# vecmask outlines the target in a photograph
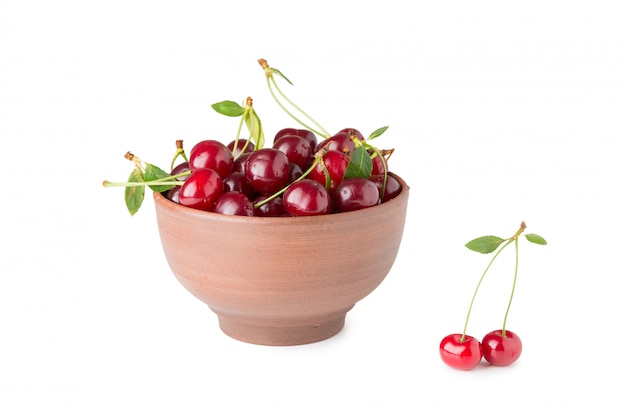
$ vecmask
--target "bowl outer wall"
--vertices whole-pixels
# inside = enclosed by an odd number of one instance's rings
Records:
[[[394,263],[402,239],[408,203],[409,187],[400,177],[394,175],[403,187],[401,193],[393,199],[374,207],[343,213],[304,217],[272,218],[223,215],[184,207],[170,201],[158,193],[154,193],[157,223],[164,253],[174,275],[187,290],[219,314],[247,317],[249,321],[286,317],[308,319],[317,315],[346,311],[370,293],[384,280]]]

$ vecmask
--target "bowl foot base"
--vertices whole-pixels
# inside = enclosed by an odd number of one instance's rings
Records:
[[[219,324],[222,331],[227,335],[237,340],[253,344],[273,346],[287,346],[307,344],[316,342],[327,339],[337,334],[343,329],[347,312],[343,312],[331,318],[325,318],[325,320],[304,325],[277,325],[275,324],[265,325],[257,323],[253,324],[238,322],[236,318],[232,319],[226,316],[218,314]]]

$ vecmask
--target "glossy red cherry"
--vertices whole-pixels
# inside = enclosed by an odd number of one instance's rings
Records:
[[[216,140],[204,140],[197,143],[191,150],[189,156],[189,165],[192,170],[207,168],[216,171],[221,177],[228,175],[232,170],[234,159],[233,155],[227,146]]]
[[[473,337],[465,335],[462,341],[463,334],[450,334],[442,339],[439,350],[442,359],[444,363],[453,368],[461,370],[470,370],[476,367],[481,361],[483,353],[481,342]]]
[[[283,204],[282,196],[277,196],[263,204],[259,206],[254,209],[255,216],[266,217],[281,217],[286,215]],[[260,196],[253,200],[254,205],[262,201],[266,200],[269,196]]]
[[[360,131],[354,128],[345,128],[338,132],[343,132],[347,133],[352,136],[354,136],[361,141],[365,140],[364,139],[364,137]]]
[[[274,143],[279,139],[284,136],[289,135],[295,135],[299,136],[308,140],[311,145],[311,149],[315,149],[317,145],[317,139],[316,135],[312,132],[308,130],[304,129],[292,128],[284,128],[277,132],[274,138]]]
[[[362,178],[349,178],[341,181],[334,190],[331,195],[334,212],[345,212],[352,211],[374,206],[380,204],[380,193],[378,188],[375,183],[368,179]]]
[[[256,191],[262,194],[271,194],[276,192],[287,185],[289,177],[289,161],[286,155],[282,151],[271,148],[264,148],[252,152],[247,158],[244,167],[244,173],[248,181]]]
[[[326,188],[316,181],[309,179],[305,179],[291,184],[286,190],[283,195],[283,204],[286,212],[293,216],[307,216],[328,214],[331,210],[331,203],[330,196]]]
[[[402,187],[396,178],[388,174],[387,176],[384,193],[381,200],[383,203],[397,196],[402,191]],[[378,174],[370,177],[369,179],[374,182],[379,190],[379,194],[382,191],[383,183],[385,176],[384,174]]]
[[[214,212],[227,215],[254,216],[254,210],[251,200],[244,194],[237,191],[229,191],[219,196],[215,203]]]
[[[290,163],[296,164],[301,168],[306,168],[313,155],[314,148],[308,139],[295,135],[284,135],[276,140],[274,143],[273,148],[280,150],[288,157]]]
[[[505,331],[505,335],[502,334],[502,329],[498,330],[495,330],[485,335],[482,341],[483,353],[485,359],[491,364],[497,366],[507,366],[513,363],[520,357],[522,350],[522,342],[518,335],[508,330]]]
[[[325,147],[329,150],[334,150],[345,153],[349,154],[353,152],[356,146],[351,138],[349,133],[345,131],[341,131],[336,134],[326,139],[318,144],[315,150],[316,152]]]
[[[222,179],[217,172],[211,169],[196,169],[187,178],[181,187],[178,196],[179,203],[184,206],[207,211],[212,211],[216,200],[223,192],[223,183]]]
[[[246,140],[248,139],[241,139],[237,140],[233,140],[226,146],[231,152],[235,158],[239,157],[242,153],[251,152],[255,149],[255,144],[251,141]],[[236,144],[236,150],[234,149]]]
[[[334,150],[326,152],[322,159],[322,163],[317,164],[307,177],[317,181],[326,187],[327,181],[327,176],[321,164],[323,163],[326,168],[330,180],[329,185],[330,183],[329,191],[333,191],[336,187],[343,179],[347,168],[350,162],[350,157],[344,153]]]

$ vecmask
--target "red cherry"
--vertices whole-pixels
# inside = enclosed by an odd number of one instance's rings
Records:
[[[364,141],[364,137],[360,131],[354,128],[345,128],[340,131],[340,132],[344,132],[349,134],[350,135],[354,135],[355,137],[361,141]]]
[[[283,205],[282,196],[277,196],[265,203],[258,207],[254,209],[255,216],[264,217],[280,217],[285,216],[286,213]],[[256,205],[257,203],[267,199],[270,196],[264,195],[266,196],[259,196],[252,202]]]
[[[345,153],[349,154],[353,152],[356,146],[352,140],[349,133],[345,131],[341,131],[336,134],[326,139],[318,144],[315,150],[315,152],[319,151],[322,148],[327,147],[328,150],[334,150]]]
[[[495,330],[485,335],[482,341],[482,345],[484,353],[484,358],[493,365],[498,366],[507,366],[513,363],[520,357],[522,350],[522,342],[518,335],[508,330],[505,331],[505,336],[502,335],[502,329],[498,330]]]
[[[282,151],[272,148],[264,148],[252,152],[247,158],[244,167],[244,173],[248,181],[255,190],[262,194],[271,194],[276,192],[288,184],[289,176],[289,161],[286,155]]]
[[[215,203],[214,212],[227,215],[254,216],[254,208],[249,198],[244,193],[237,191],[229,191],[219,196]]]
[[[402,191],[402,187],[396,178],[390,175],[387,175],[387,179],[385,184],[385,188],[384,195],[381,201],[385,202],[397,196]],[[369,179],[374,182],[379,190],[379,194],[381,190],[382,192],[382,187],[385,176],[384,174],[378,174],[370,177]]]
[[[315,149],[317,144],[317,139],[316,135],[312,132],[308,130],[304,129],[290,128],[284,128],[277,133],[274,138],[274,143],[279,139],[284,136],[289,135],[295,135],[299,136],[308,140],[311,145],[311,149]]]
[[[362,209],[380,204],[380,192],[375,183],[368,179],[357,177],[342,180],[337,186],[331,195],[334,212],[345,212]]]
[[[470,370],[476,367],[481,361],[483,353],[482,347],[480,341],[466,334],[462,340],[463,334],[450,334],[442,339],[439,350],[442,360],[450,367],[461,370]]]
[[[325,187],[315,180],[307,179],[302,180],[291,184],[286,190],[283,195],[283,203],[285,211],[292,216],[307,216],[328,214],[331,209],[331,201],[330,196]]]
[[[253,142],[246,139],[241,139],[237,140],[232,140],[226,147],[231,151],[235,158],[241,155],[242,153],[251,152],[256,148]],[[235,142],[238,148],[235,151]]]
[[[204,140],[199,142],[191,149],[189,157],[189,165],[192,170],[207,168],[215,170],[220,176],[226,176],[231,172],[234,160],[232,152],[227,147],[227,146],[216,140]]]
[[[217,172],[211,169],[197,169],[190,174],[182,185],[178,194],[178,200],[181,205],[197,209],[209,211],[213,210],[214,204],[217,199],[223,192],[223,181]]]
[[[329,150],[323,157],[323,163],[327,170],[330,178],[330,186],[329,191],[333,191],[336,187],[343,179],[347,168],[350,162],[350,157],[344,153],[334,150]],[[321,165],[322,164],[317,164],[307,177],[317,181],[326,187],[326,173]]]
[[[312,147],[308,139],[295,135],[283,135],[274,142],[273,147],[283,152],[288,158],[290,163],[296,164],[301,168],[305,169],[313,155],[314,147]]]

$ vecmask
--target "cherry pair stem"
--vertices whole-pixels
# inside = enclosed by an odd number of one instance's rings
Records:
[[[503,322],[502,331],[502,337],[506,337],[506,323],[508,315],[514,295],[516,285],[519,261],[519,252],[518,239],[521,234],[526,228],[526,224],[522,222],[521,226],[514,236],[508,239],[499,249],[494,255],[484,271],[474,291],[467,314],[463,332],[460,341],[464,341],[466,336],[467,328],[471,311],[477,294],[483,280],[491,266],[497,257],[507,246],[513,242],[515,243],[515,266],[513,282],[508,304],[506,310]]]

